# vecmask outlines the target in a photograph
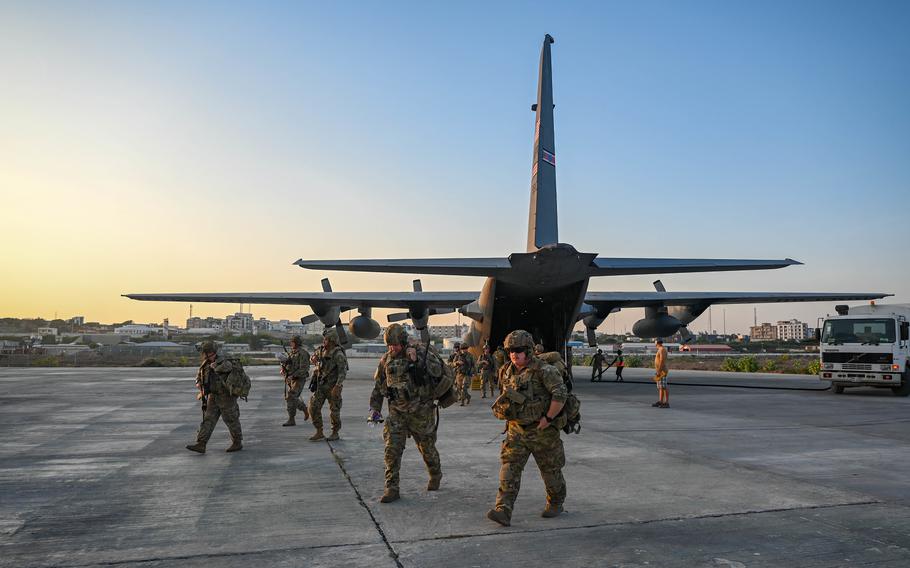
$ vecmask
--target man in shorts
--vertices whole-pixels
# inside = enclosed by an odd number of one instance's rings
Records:
[[[655,372],[654,381],[656,382],[659,394],[659,399],[656,403],[652,404],[653,407],[664,408],[669,408],[669,401],[667,381],[668,374],[667,357],[667,351],[661,339],[657,339],[656,343],[657,349],[654,364]]]

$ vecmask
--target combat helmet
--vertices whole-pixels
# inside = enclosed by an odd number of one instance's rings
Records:
[[[534,346],[534,350],[535,354],[541,354],[545,352],[545,347],[541,344],[537,344]]]
[[[386,345],[391,345],[396,344],[403,345],[407,344],[408,339],[408,335],[405,329],[400,324],[394,323],[385,329],[383,338]]]
[[[301,346],[302,344],[301,336],[299,335],[295,335],[290,338],[290,343],[294,343],[298,346]]]
[[[507,335],[504,341],[504,346],[506,350],[522,347],[526,352],[530,352],[534,347],[534,340],[532,335],[528,332],[524,330],[515,330]]]
[[[338,333],[334,327],[330,327],[325,329],[323,333],[323,338],[336,345],[340,344]]]
[[[217,348],[216,344],[212,341],[204,341],[200,347],[200,352],[204,354],[211,353],[217,353]]]

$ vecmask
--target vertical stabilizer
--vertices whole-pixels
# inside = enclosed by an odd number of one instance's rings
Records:
[[[532,252],[546,245],[558,243],[556,180],[556,167],[552,85],[551,52],[550,45],[555,41],[548,33],[544,39],[541,52],[537,101],[532,107],[536,112],[534,149],[533,153],[527,251]]]

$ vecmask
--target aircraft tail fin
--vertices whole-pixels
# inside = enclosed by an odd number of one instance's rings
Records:
[[[536,112],[534,149],[532,165],[531,190],[528,231],[527,252],[533,252],[544,246],[558,243],[555,143],[553,109],[551,47],[554,40],[548,33],[544,39],[540,60],[537,102],[531,108]]]

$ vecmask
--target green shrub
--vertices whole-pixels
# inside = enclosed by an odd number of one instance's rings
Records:
[[[753,373],[759,371],[759,366],[758,362],[754,356],[748,355],[741,358],[738,363],[738,371],[743,372]]]
[[[737,358],[725,358],[721,366],[721,371],[732,372],[739,372],[739,362]]]
[[[162,367],[165,365],[160,361],[152,357],[146,357],[139,362],[137,366],[140,367]]]
[[[624,362],[626,367],[643,367],[643,362],[642,358],[638,355],[631,355],[624,358]]]
[[[761,367],[762,372],[775,372],[777,369],[777,363],[773,360],[767,360]]]
[[[814,359],[807,365],[805,373],[811,375],[818,375],[821,370],[821,361],[817,358]]]

